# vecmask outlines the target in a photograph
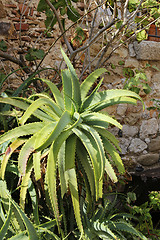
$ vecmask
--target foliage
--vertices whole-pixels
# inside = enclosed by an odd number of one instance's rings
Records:
[[[151,239],[159,239],[160,235],[160,229],[159,231],[160,222],[156,223],[156,226],[154,226],[152,218],[152,212],[155,210],[160,210],[160,193],[157,191],[151,191],[149,194],[149,201],[146,202],[139,206],[135,205],[136,197],[135,193],[130,193],[130,191],[127,195],[129,196],[127,198],[128,206],[127,208],[129,209],[130,213],[137,217],[139,219],[139,223],[136,225],[136,229],[137,229],[141,232],[147,236]]]
[[[26,54],[26,48],[24,48],[21,39],[21,34],[19,34],[19,51],[15,50],[13,55],[8,51],[5,53],[4,51],[9,50],[6,43],[2,40],[0,43],[0,57],[3,59],[8,60],[20,66],[24,76],[17,74],[17,77],[26,80],[30,75],[34,73],[42,67],[42,64],[46,56],[51,53],[52,49],[60,38],[67,49],[69,54],[69,58],[76,63],[83,62],[83,67],[80,69],[81,73],[80,80],[84,78],[88,69],[91,74],[91,69],[93,70],[105,66],[106,61],[110,58],[113,52],[119,47],[128,42],[137,36],[138,42],[146,38],[149,25],[155,22],[157,25],[159,22],[159,2],[157,1],[144,0],[140,2],[136,0],[130,0],[123,4],[117,4],[117,0],[111,0],[102,2],[96,1],[94,5],[92,1],[88,1],[86,5],[77,0],[72,1],[70,0],[62,0],[58,1],[52,0],[39,0],[37,11],[41,12],[45,12],[46,16],[45,24],[47,29],[38,37],[35,43],[31,42],[27,48],[30,48]],[[45,43],[48,41],[47,37],[54,39],[53,42],[49,40],[48,49],[44,53],[42,49],[38,49],[36,45],[40,43],[42,35],[45,39]],[[95,52],[93,57],[92,51],[90,51],[90,46],[97,43],[99,47]],[[4,67],[8,72],[7,61],[3,61]],[[69,26],[66,30],[66,20],[72,20],[73,24],[68,21]],[[55,40],[55,32],[59,26],[59,33]],[[11,65],[11,72],[16,65]],[[39,92],[39,87],[34,86],[37,91]],[[110,47],[114,50],[110,54]],[[56,30],[53,28],[57,22]],[[32,63],[27,63],[27,61],[32,61]],[[94,60],[94,66],[91,64]],[[54,63],[57,67],[57,62]]]
[[[93,200],[98,200],[102,195],[103,176],[105,171],[114,183],[118,180],[112,167],[116,167],[120,173],[124,173],[124,167],[118,152],[120,150],[117,139],[107,130],[109,123],[121,129],[121,125],[114,119],[106,113],[98,112],[111,105],[122,103],[129,103],[136,104],[136,99],[142,100],[139,96],[131,91],[123,90],[109,90],[98,92],[103,79],[101,79],[96,88],[88,95],[90,89],[98,77],[107,70],[103,69],[98,69],[86,78],[82,84],[80,85],[77,75],[71,63],[62,49],[62,53],[68,67],[68,69],[62,71],[63,94],[61,93],[53,83],[48,80],[40,79],[47,84],[53,95],[53,99],[47,93],[33,94],[27,99],[22,97],[4,98],[0,99],[0,103],[10,104],[22,110],[21,114],[18,121],[18,127],[12,129],[4,134],[0,138],[0,143],[12,140],[11,144],[8,148],[4,156],[1,166],[0,176],[3,180],[7,163],[10,157],[15,150],[20,148],[18,159],[18,168],[22,178],[20,197],[20,205],[24,210],[27,190],[32,169],[34,169],[35,177],[37,181],[41,178],[41,160],[44,154],[48,155],[47,162],[47,167],[45,177],[45,186],[49,199],[50,205],[54,213],[59,232],[61,232],[60,221],[60,215],[58,206],[56,173],[58,169],[61,191],[61,197],[63,198],[69,188],[72,200],[75,217],[79,231],[83,233],[83,228],[81,220],[78,186],[78,175],[82,172],[86,191],[86,198],[90,206]]]
[[[31,61],[39,59],[42,59],[44,57],[45,53],[42,49],[40,49],[30,48],[25,56],[25,58],[27,61]]]
[[[59,1],[51,0],[51,4],[55,7],[55,9],[60,11],[61,16],[65,16],[63,15],[67,14],[68,18],[69,19],[74,22],[78,20],[80,16],[78,12],[73,6],[72,2],[77,2],[78,0],[71,1],[67,1],[63,0]],[[45,11],[46,17],[45,24],[47,28],[52,28],[56,24],[57,20],[57,19],[54,15],[54,14],[50,9],[48,5],[47,5],[45,0],[40,0],[37,9],[37,11],[41,12]]]
[[[7,50],[7,45],[5,41],[3,40],[1,40],[0,43],[0,50],[6,52]]]
[[[6,182],[2,180],[0,180],[0,229],[1,227],[0,234],[0,239],[14,239],[29,240],[50,239],[55,239],[59,240],[58,236],[57,235],[53,233],[56,222],[55,220],[50,220],[46,219],[46,222],[40,224],[38,216],[34,216],[35,221],[33,224],[31,221],[26,215],[16,202],[12,198],[10,193],[7,188]],[[34,196],[36,195],[35,190],[33,186],[33,183],[30,182],[30,194],[32,201],[33,205],[31,206],[37,207],[36,199]],[[37,218],[37,223],[36,221]]]
[[[123,71],[123,73],[126,79],[124,83],[124,89],[127,89],[136,92],[138,94],[141,92],[139,91],[146,93],[144,94],[149,94],[151,90],[151,89],[147,82],[148,80],[146,74],[141,70],[136,70],[135,73],[132,69],[128,68],[124,68]]]
[[[90,212],[90,216],[87,212],[87,208],[85,203],[83,209],[83,213],[82,217],[83,221],[83,225],[85,226],[84,231],[84,239],[106,239],[111,240],[122,239],[120,240],[127,239],[137,239],[137,236],[138,237],[145,240],[147,239],[144,235],[134,228],[131,222],[131,220],[138,221],[133,215],[125,213],[121,213],[117,208],[118,201],[116,193],[111,195],[108,194],[103,197],[103,200],[104,204],[99,204],[97,209],[93,213],[92,215]]]

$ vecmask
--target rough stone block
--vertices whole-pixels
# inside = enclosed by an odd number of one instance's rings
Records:
[[[125,62],[125,67],[128,68],[138,68],[139,67],[139,63],[137,59],[133,58],[128,58]]]
[[[142,124],[140,128],[140,138],[143,139],[144,139],[150,136],[157,134],[158,130],[158,122],[156,118],[152,118],[148,120],[144,120],[143,119]]]
[[[13,24],[11,23],[4,22],[0,22],[0,36],[3,36],[9,39],[15,39],[17,35],[16,36],[16,32]]]
[[[123,136],[128,137],[135,137],[138,133],[138,127],[134,126],[127,125],[123,125],[122,132],[123,132]]]
[[[160,51],[160,42],[148,41],[143,41],[139,43],[135,41],[133,44],[134,45],[134,49],[136,54],[136,58],[139,60],[160,60],[160,54],[158,54]]]
[[[133,153],[140,153],[144,151],[146,148],[147,150],[147,144],[145,142],[138,138],[134,138],[134,140],[133,138],[129,147],[129,151]]]
[[[148,146],[149,147],[149,151],[153,152],[158,151],[160,150],[160,136],[154,139],[151,139],[151,141]]]
[[[155,153],[157,154],[147,154],[139,156],[137,161],[139,161],[137,162],[144,166],[150,166],[156,163],[158,163],[159,159],[159,154]]]

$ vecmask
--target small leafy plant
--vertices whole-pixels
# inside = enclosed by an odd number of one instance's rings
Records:
[[[7,188],[7,185],[5,181],[1,180],[0,181],[0,220],[1,218],[0,225],[0,239],[6,240],[7,239],[11,239],[16,240],[20,239],[22,240],[26,240],[31,239],[29,240],[50,239],[55,239],[60,240],[60,239],[55,233],[54,235],[54,230],[56,223],[55,219],[51,221],[48,217],[44,216],[43,215],[43,219],[45,219],[45,223],[40,223],[40,221],[37,209],[38,209],[38,207],[35,189],[32,182],[30,180],[29,185],[29,191],[32,201],[33,205],[34,220],[34,224],[19,206],[16,201],[14,201],[11,195],[11,194]]]
[[[92,202],[102,198],[104,173],[106,172],[113,182],[117,182],[117,177],[114,171],[115,166],[120,173],[124,173],[125,170],[119,154],[120,149],[117,139],[107,130],[109,123],[119,128],[122,127],[120,123],[106,113],[99,112],[103,109],[109,106],[121,103],[129,103],[136,104],[137,99],[142,100],[136,93],[126,90],[107,90],[98,92],[103,80],[102,78],[95,89],[90,94],[89,91],[99,76],[107,71],[104,69],[98,69],[90,75],[80,84],[74,68],[62,49],[62,54],[69,69],[62,70],[61,74],[62,76],[63,92],[59,91],[55,84],[45,79],[39,79],[47,84],[51,91],[52,97],[46,93],[40,93],[31,95],[28,99],[22,97],[0,98],[0,103],[11,104],[22,111],[18,120],[18,127],[10,130],[0,137],[0,144],[10,140],[12,141],[7,150],[1,163],[0,178],[3,180],[5,176],[5,172],[8,161],[14,151],[18,149],[19,153],[17,162],[19,171],[22,177],[20,196],[20,205],[23,210],[25,207],[25,200],[31,173],[34,168],[35,179],[38,181],[41,177],[41,162],[45,155],[47,158],[47,166],[45,172],[45,185],[46,197],[55,217],[59,232],[63,235],[60,220],[59,204],[56,191],[60,191],[62,200],[67,193],[69,188],[72,201],[75,217],[79,231],[83,235],[83,225],[81,219],[79,196],[81,195],[81,190],[79,180],[81,174],[83,177],[83,183],[86,192],[85,197],[90,207]]]
[[[64,0],[58,1],[53,1],[55,0],[51,1],[52,4],[56,10],[59,10],[61,16],[62,16],[62,21],[64,25],[65,23],[65,18],[63,18],[63,17],[66,13],[68,18],[69,19],[74,22],[78,20],[80,17],[80,15],[76,9],[74,8],[73,3],[74,2],[78,2],[78,0],[68,1],[62,1]],[[56,24],[57,20],[56,16],[54,14],[50,9],[48,5],[47,5],[45,0],[40,0],[37,9],[37,11],[41,12],[45,11],[46,17],[45,23],[46,27],[52,29],[55,24]]]
[[[103,196],[103,204],[99,204],[96,210],[92,213],[88,214],[87,212],[87,208],[86,203],[84,203],[83,208],[82,214],[83,224],[85,226],[84,231],[84,239],[106,239],[115,240],[119,239],[123,240],[128,239],[137,239],[137,237],[140,239],[147,240],[147,238],[135,228],[132,224],[132,220],[137,221],[138,221],[138,219],[132,215],[127,213],[121,212],[116,206],[120,203],[117,197],[118,196],[116,193],[111,195],[107,194]],[[76,231],[75,234],[76,236]]]
[[[148,83],[147,82],[148,80],[146,74],[142,71],[136,70],[135,73],[132,69],[128,68],[124,68],[123,71],[123,75],[124,75],[126,79],[124,83],[124,89],[127,89],[132,91],[138,94],[141,92],[144,92],[145,94],[149,94],[151,90],[151,89]]]
[[[135,193],[130,193],[130,192],[126,195],[128,195],[127,200],[128,204],[128,208],[131,214],[135,216],[139,219],[139,223],[136,225],[136,229],[143,233],[151,239],[159,239],[160,235],[160,230],[158,229],[160,225],[160,221],[159,220],[156,224],[156,226],[154,226],[152,216],[152,211],[159,211],[160,209],[160,193],[157,191],[153,191],[149,193],[148,198],[149,196],[149,201],[146,202],[139,206],[135,205],[132,201],[136,201],[136,197]]]

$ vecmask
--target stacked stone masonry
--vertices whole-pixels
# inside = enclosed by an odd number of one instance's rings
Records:
[[[149,85],[152,89],[150,94],[139,93],[143,99],[145,108],[144,110],[140,102],[135,106],[123,104],[109,108],[109,113],[117,118],[123,126],[121,131],[114,127],[110,127],[111,132],[115,134],[115,136],[119,138],[120,145],[122,149],[121,156],[126,166],[130,170],[134,170],[137,165],[141,165],[144,169],[160,167],[160,121],[158,117],[159,113],[155,110],[148,110],[148,107],[153,106],[152,98],[160,99],[160,71],[156,70],[160,68],[160,56],[158,53],[160,49],[160,43],[150,42],[145,42],[139,43],[132,43],[125,47],[118,49],[107,62],[107,69],[111,73],[105,75],[103,88],[107,89],[116,88],[122,88],[125,80],[123,73],[123,68],[142,69],[148,64],[152,66],[156,66],[156,68],[149,67],[145,70],[148,80]],[[46,52],[50,46],[60,33],[57,25],[55,26],[53,34],[50,38],[46,38],[44,34],[45,28],[44,19],[45,21],[45,15],[36,11],[38,0],[31,1],[31,4],[28,6],[26,1],[24,6],[23,1],[0,0],[0,40],[3,39],[8,43],[8,50],[10,54],[17,51],[18,53],[19,41],[20,28],[21,30],[21,43],[25,52],[29,47],[33,47],[36,42],[36,47],[41,48]],[[60,40],[48,55],[43,63],[43,67],[55,67],[59,66],[61,59],[60,48],[61,42]],[[97,43],[92,45],[90,49],[93,59],[100,47]],[[14,80],[16,79],[12,78],[12,84],[15,86]],[[119,64],[120,61],[125,63],[122,65]],[[112,67],[114,64],[115,68]]]

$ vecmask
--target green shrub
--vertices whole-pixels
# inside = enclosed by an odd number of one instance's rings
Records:
[[[41,177],[41,160],[45,154],[47,157],[47,167],[45,177],[45,182],[46,198],[48,198],[56,220],[59,231],[61,233],[60,218],[57,195],[57,183],[60,183],[61,197],[63,198],[69,188],[72,201],[75,217],[79,231],[83,234],[83,227],[81,219],[79,197],[80,193],[79,182],[79,170],[83,176],[83,183],[85,186],[86,195],[84,196],[91,206],[93,200],[97,200],[102,197],[103,178],[105,171],[114,183],[118,180],[115,173],[113,167],[118,169],[119,173],[124,173],[125,170],[122,161],[118,152],[120,150],[117,139],[107,130],[109,123],[119,128],[122,127],[120,123],[106,113],[99,111],[112,105],[123,103],[129,103],[136,104],[137,99],[142,100],[136,93],[126,90],[107,90],[99,92],[98,91],[103,80],[102,78],[95,89],[90,94],[89,92],[94,83],[100,75],[106,72],[106,69],[98,69],[87,77],[81,85],[74,68],[66,55],[62,49],[62,54],[69,69],[62,70],[61,75],[62,75],[63,91],[59,91],[55,84],[47,80],[41,79],[49,87],[53,97],[46,93],[33,94],[27,99],[22,97],[0,98],[0,103],[10,104],[21,110],[21,115],[18,119],[18,127],[12,129],[4,134],[0,138],[0,144],[10,140],[12,141],[5,154],[1,164],[0,176],[3,180],[7,163],[11,155],[16,149],[20,149],[18,160],[18,168],[22,178],[20,197],[20,206],[24,210],[27,189],[31,173],[34,168],[35,178],[38,181]]]

